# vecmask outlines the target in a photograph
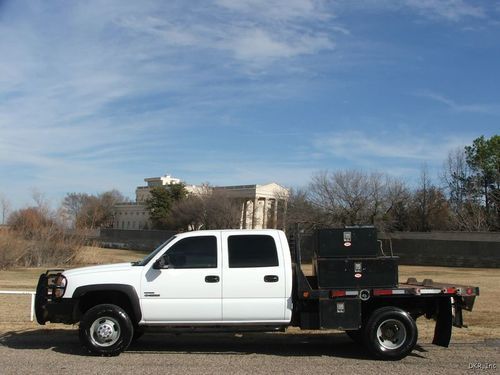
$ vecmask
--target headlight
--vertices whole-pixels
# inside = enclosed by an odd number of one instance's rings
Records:
[[[53,296],[56,298],[60,298],[64,295],[67,283],[67,279],[61,274],[56,278],[53,291]]]

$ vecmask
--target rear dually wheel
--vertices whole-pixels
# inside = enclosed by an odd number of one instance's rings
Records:
[[[364,344],[375,357],[386,360],[398,360],[407,356],[414,348],[416,344],[418,336],[418,332],[415,321],[408,313],[401,309],[396,307],[384,307],[374,311],[371,315],[365,327],[364,336]]]

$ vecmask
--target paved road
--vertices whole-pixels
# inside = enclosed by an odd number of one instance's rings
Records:
[[[117,357],[107,358],[88,356],[81,348],[75,331],[53,329],[24,332],[4,333],[0,335],[0,373],[5,374],[35,373],[40,374],[64,374],[68,373],[89,374],[117,373],[124,374],[199,374],[214,373],[291,374],[356,373],[373,375],[394,373],[403,374],[441,374],[474,372],[479,373],[499,373],[500,357],[500,339],[474,343],[455,343],[449,349],[440,348],[424,343],[410,356],[399,362],[384,362],[371,360],[363,350],[350,341],[344,334],[310,334],[306,333],[292,334],[184,334],[180,335],[162,334],[146,334],[126,352]],[[481,370],[469,369],[470,364],[495,365],[497,369]]]

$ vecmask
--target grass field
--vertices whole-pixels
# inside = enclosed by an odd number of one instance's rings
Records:
[[[500,283],[500,269],[484,269],[462,268],[404,266],[400,266],[400,281],[406,281],[408,277],[415,277],[419,280],[429,278],[439,282],[445,282],[466,285],[479,286],[481,295],[477,298],[473,313],[464,312],[464,322],[470,326],[464,329],[454,329],[453,341],[475,341],[492,338],[500,339],[500,301],[497,290]],[[0,295],[0,332],[42,328],[35,323],[29,322],[30,296],[12,296]],[[84,265],[125,262],[139,259],[145,256],[144,252],[88,247],[83,251],[78,263]],[[45,269],[31,268],[0,271],[0,290],[34,290],[39,276]],[[435,322],[418,319],[420,339],[426,342],[431,341]],[[43,327],[49,329],[66,327],[70,329],[75,327],[54,324],[49,324]],[[305,265],[305,272],[311,269]],[[297,331],[292,328],[291,333]]]

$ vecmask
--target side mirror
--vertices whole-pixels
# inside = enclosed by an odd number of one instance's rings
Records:
[[[161,257],[155,261],[152,268],[155,269],[163,269],[168,268],[168,266],[165,262],[165,261],[164,257]]]

